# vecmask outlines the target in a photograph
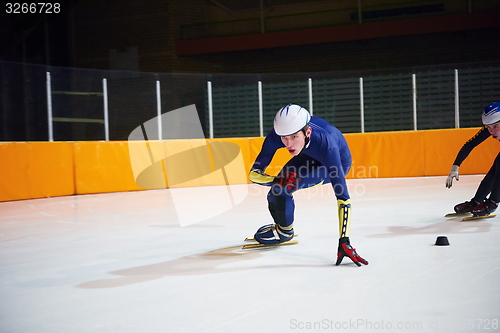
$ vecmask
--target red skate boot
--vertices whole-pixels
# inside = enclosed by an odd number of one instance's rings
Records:
[[[456,205],[454,208],[455,213],[459,214],[472,212],[472,210],[480,203],[475,200],[476,199],[471,199],[471,201],[467,201]]]
[[[479,216],[485,216],[489,215],[494,212],[497,208],[499,204],[489,199],[487,199],[482,203],[480,203],[473,208],[472,212],[474,216],[474,217]]]

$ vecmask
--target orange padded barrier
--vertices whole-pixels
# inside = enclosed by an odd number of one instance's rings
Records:
[[[250,156],[249,152],[250,147],[248,138],[235,138],[233,139],[208,139],[150,141],[135,141],[129,144],[129,153],[133,176],[137,185],[144,189],[176,188],[221,185],[247,184],[247,175],[249,170]]]
[[[224,169],[225,179],[225,183],[230,185],[235,184],[241,184],[250,183],[248,176],[251,166],[254,160],[251,159],[251,146],[249,138],[230,138],[226,139],[213,139],[207,140],[210,145],[210,150],[215,170],[220,169]]]
[[[480,128],[469,128],[467,129],[433,130],[425,131],[382,132],[358,134],[345,134],[352,156],[352,166],[347,178],[386,178],[432,176],[443,176],[448,174],[458,152],[465,142],[477,133]],[[500,143],[496,140],[489,138],[473,150],[469,157],[464,161],[460,169],[460,174],[483,174],[488,171],[500,149]],[[267,170],[267,174],[276,175],[282,167],[291,157],[285,149],[279,149]],[[264,138],[255,138],[251,142],[251,158],[253,162],[260,151]]]
[[[0,201],[4,201],[70,195],[75,194],[74,173],[73,148],[72,143],[62,142],[53,143],[43,142],[22,142],[18,143],[0,143]]]
[[[422,132],[388,132],[357,134],[346,134],[345,137],[348,143],[352,157],[352,166],[347,178],[374,178],[405,177],[412,177],[423,176],[424,164],[424,149],[423,145]]]
[[[127,142],[106,142],[95,141],[91,142],[73,142],[75,158],[75,172],[76,194],[102,193],[138,190],[142,190],[142,188],[136,185],[133,177],[129,155]]]
[[[225,139],[168,140],[161,141],[74,142],[0,143],[0,201],[36,198],[77,194],[115,192],[137,190],[249,183],[247,175],[262,146],[264,138],[229,138]],[[345,135],[351,151],[353,162],[348,178],[408,177],[429,176],[446,176],[459,150],[480,128],[443,130],[349,134]],[[488,171],[500,149],[499,142],[490,138],[474,150],[461,166],[460,174],[483,174]],[[275,176],[291,157],[285,149],[279,149],[265,172]]]
[[[380,133],[354,134],[344,134],[350,148],[353,163],[347,178],[366,178],[389,177],[402,177],[423,176],[423,156],[422,132],[382,132]],[[292,156],[284,149],[279,149],[276,153],[271,163],[266,172],[271,175],[276,175],[282,167]],[[259,153],[265,138],[256,138],[251,140],[251,148],[252,164]]]
[[[428,176],[434,176],[447,175],[450,171],[452,165],[459,151],[464,144],[478,132],[480,128],[469,128],[465,129],[433,130],[423,132],[424,138],[425,164],[425,171],[423,175]],[[459,172],[461,175],[472,174],[484,174],[488,172],[500,150],[500,142],[490,137],[474,149],[460,167]]]

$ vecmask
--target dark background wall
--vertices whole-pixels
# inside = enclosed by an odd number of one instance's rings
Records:
[[[169,110],[196,103],[202,123],[206,124],[206,80],[213,79],[217,113],[224,119],[235,115],[231,128],[241,121],[236,110],[255,110],[254,95],[256,77],[221,77],[216,74],[254,73],[266,84],[266,94],[272,85],[287,87],[294,84],[293,75],[299,75],[298,84],[307,84],[308,73],[315,72],[315,78],[324,74],[333,82],[345,74],[350,78],[356,77],[358,71],[382,73],[387,76],[428,71],[431,65],[435,71],[445,70],[446,81],[453,82],[453,68],[474,69],[474,84],[467,86],[462,79],[463,90],[478,91],[467,100],[467,94],[461,94],[462,113],[479,122],[476,112],[498,94],[498,64],[500,57],[500,1],[493,0],[246,0],[61,0],[61,12],[36,14],[0,12],[0,62],[0,116],[0,140],[24,141],[47,140],[47,105],[45,85],[45,71],[51,70],[54,90],[84,92],[102,92],[102,77],[108,77],[111,140],[124,140],[135,127],[156,115],[155,80],[162,78],[162,109]],[[102,118],[102,97],[53,95],[54,117],[96,119]],[[56,140],[100,140],[103,136],[102,124],[56,122]],[[357,118],[357,95],[341,111],[333,93],[327,92],[328,100],[322,103],[315,98],[315,113],[338,117],[332,120],[338,125],[342,123],[341,117]],[[294,90],[289,88],[283,96],[275,92],[265,96],[266,120],[285,99],[298,98]],[[453,109],[453,98],[445,86],[444,100],[431,103],[427,113],[431,115]],[[372,102],[385,105],[380,109],[373,107],[371,116],[377,120],[388,118],[382,114],[390,100],[383,103],[378,92]],[[391,130],[407,129],[397,116],[391,116]],[[427,128],[444,128],[454,125],[447,120],[431,124]],[[240,91],[251,90],[252,100],[243,105]],[[253,132],[226,133],[223,129],[216,129],[220,135],[257,135]],[[357,131],[358,125],[345,125],[342,131]],[[481,70],[491,62],[496,62],[496,68]],[[397,80],[386,89],[399,89]],[[399,111],[406,111],[409,107],[395,104]],[[358,94],[355,81],[350,95]],[[182,73],[206,73],[200,75],[182,76]],[[423,96],[425,90],[419,86],[419,96]],[[320,89],[319,81],[315,81],[314,89]],[[420,112],[425,112],[425,105],[419,105]],[[111,72],[107,70],[124,70],[132,72]],[[39,64],[34,69],[25,64]],[[280,96],[279,101],[271,101],[274,96]],[[464,126],[472,126],[469,120]]]
[[[445,0],[439,1],[339,0],[319,1],[297,0],[262,0],[262,8],[260,0],[170,0],[126,1],[108,0],[62,0],[63,9],[61,13],[36,17],[28,14],[7,15],[3,10],[0,14],[0,59],[63,66],[102,69],[123,69],[156,72],[199,73],[258,73],[328,71],[374,69],[470,62],[493,61],[500,59],[500,20],[495,19],[487,25],[478,23],[480,16],[500,10],[500,2],[493,0]],[[203,51],[203,41],[224,46],[223,52]],[[183,39],[192,41],[191,54],[178,55]],[[336,33],[347,36],[343,38],[332,36],[317,43],[296,42]],[[263,44],[247,42],[249,37],[262,38],[273,35],[275,39]],[[413,22],[414,30],[401,35],[402,25],[406,22]],[[246,50],[235,50],[230,45],[249,44]],[[342,30],[320,30],[328,25],[346,28]],[[266,21],[263,34],[260,21],[263,17]],[[380,33],[370,34],[365,32],[378,28]],[[475,15],[477,20],[472,23],[467,21]],[[292,31],[280,37],[279,32]],[[237,35],[236,39],[226,38],[231,35]],[[359,24],[359,12],[363,18]]]

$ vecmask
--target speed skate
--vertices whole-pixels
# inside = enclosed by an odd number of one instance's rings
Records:
[[[275,244],[265,244],[257,243],[247,244],[242,247],[242,249],[261,248],[272,247],[276,247],[280,246],[297,244],[298,242],[298,240],[292,240],[284,242]],[[253,238],[246,238],[245,241],[254,241],[256,240],[252,237]],[[294,237],[296,237],[299,235],[295,234]]]
[[[478,220],[480,219],[493,218],[497,216],[494,214],[488,214],[490,215],[478,216],[474,216],[474,215],[469,217],[465,217],[461,220],[464,221]]]
[[[461,221],[470,221],[496,217],[496,214],[491,214],[480,216],[475,216],[471,214],[473,213],[467,212],[463,213],[450,213],[445,215],[445,217],[457,217],[464,216]]]

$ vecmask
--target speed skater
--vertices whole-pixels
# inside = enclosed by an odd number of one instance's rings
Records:
[[[249,178],[253,183],[271,187],[267,195],[268,209],[275,223],[266,225],[258,229],[254,237],[260,244],[277,244],[291,240],[294,236],[294,212],[295,208],[293,193],[298,190],[329,183],[332,185],[337,201],[339,228],[339,242],[336,265],[339,265],[344,257],[349,257],[358,267],[369,263],[357,254],[354,248],[350,245],[349,234],[351,215],[351,202],[346,183],[345,177],[350,170],[352,161],[350,150],[344,137],[338,129],[323,119],[311,116],[306,109],[298,105],[290,104],[280,109],[274,119],[274,127],[266,136],[262,148],[253,165],[249,174]],[[280,171],[277,176],[270,176],[265,172],[278,148],[285,148],[293,156]]]
[[[494,212],[497,208],[500,201],[500,152],[496,157],[492,166],[481,182],[474,196],[471,200],[456,205],[454,209],[456,213],[464,213],[469,212],[476,216],[485,216]],[[467,157],[472,150],[490,136],[496,140],[500,140],[500,103],[496,102],[487,106],[482,113],[482,118],[483,126],[476,135],[466,142],[459,152],[454,162],[446,181],[446,187],[451,189],[453,178],[459,179],[459,168],[461,164]]]

